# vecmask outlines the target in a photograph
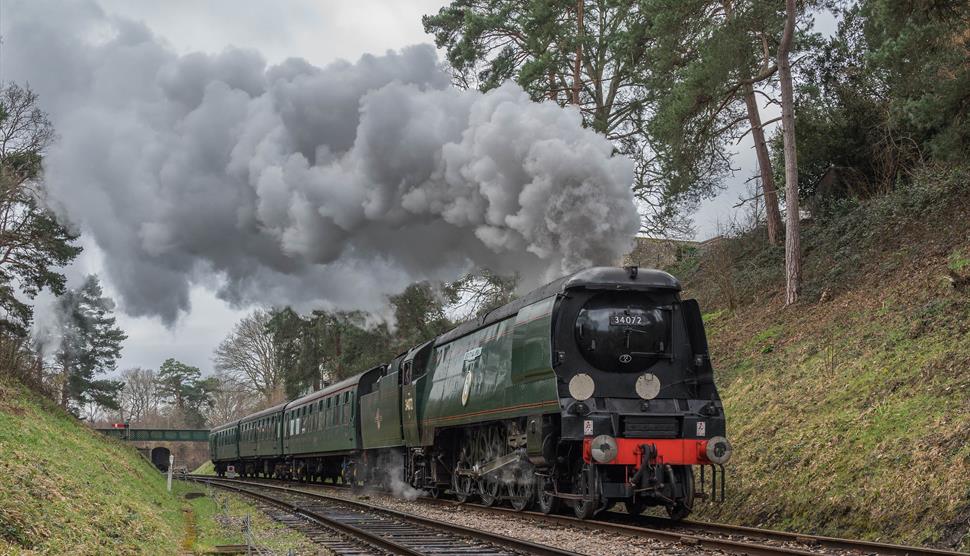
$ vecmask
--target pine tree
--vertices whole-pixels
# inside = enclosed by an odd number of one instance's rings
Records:
[[[110,298],[105,297],[97,277],[90,275],[78,289],[68,291],[57,300],[60,330],[60,344],[55,355],[55,360],[62,372],[61,401],[63,406],[78,409],[91,402],[107,409],[118,409],[117,397],[124,383],[115,380],[97,379],[96,376],[114,370],[116,361],[120,357],[123,341],[128,337],[117,325],[113,315],[114,303]]]
[[[649,124],[654,144],[660,146],[659,161],[665,172],[686,181],[709,180],[718,184],[731,169],[731,150],[750,132],[758,163],[762,199],[765,205],[768,241],[778,245],[782,236],[782,223],[770,152],[764,128],[775,120],[763,121],[759,105],[765,102],[778,103],[764,91],[771,91],[778,67],[772,51],[782,35],[784,13],[777,3],[763,0],[650,0],[644,8],[655,14],[651,31],[652,41],[648,56],[651,71],[643,75],[655,101]],[[811,44],[815,39],[813,35],[801,34],[796,46]]]
[[[203,378],[199,368],[186,364],[169,357],[159,368],[156,379],[159,395],[173,406],[185,425],[192,427],[201,427],[205,425],[205,414],[212,406],[213,401],[212,396],[219,386],[217,379],[213,377]]]
[[[635,180],[632,185],[643,217],[643,231],[663,235],[683,235],[691,230],[685,213],[697,200],[714,192],[711,179],[688,179],[666,172],[660,163],[662,145],[654,145],[645,124],[653,107],[643,74],[652,71],[647,55],[655,16],[642,2],[559,0],[540,2],[523,2],[516,0],[453,0],[436,14],[423,16],[424,30],[434,36],[437,47],[444,49],[458,85],[487,91],[509,80],[515,81],[536,100],[578,107],[585,124],[612,141],[617,151],[635,161]]]
[[[56,294],[64,293],[65,279],[59,270],[68,264],[82,251],[74,242],[78,236],[61,225],[44,203],[45,192],[42,179],[42,161],[46,150],[54,140],[54,129],[47,116],[37,105],[37,95],[29,89],[11,83],[0,91],[0,331],[26,337],[34,309],[26,302],[45,287]]]

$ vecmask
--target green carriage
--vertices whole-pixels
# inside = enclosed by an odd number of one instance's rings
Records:
[[[283,411],[287,404],[282,403],[250,415],[239,421],[239,455],[240,463],[236,470],[243,476],[260,476],[267,477],[276,474],[276,469],[283,457],[283,448],[280,433],[283,417]]]
[[[308,480],[320,479],[336,481],[337,477],[346,472],[348,457],[357,454],[360,449],[360,438],[357,428],[358,383],[363,375],[360,374],[288,403],[283,410],[281,438],[283,454],[290,463],[287,473],[296,478]]]

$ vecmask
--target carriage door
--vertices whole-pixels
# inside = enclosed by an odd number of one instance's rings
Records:
[[[411,446],[421,445],[421,430],[419,424],[420,415],[419,406],[419,397],[422,389],[428,386],[423,384],[427,379],[426,375],[428,359],[433,347],[433,340],[411,350],[407,355],[401,367],[402,399],[402,422],[405,444]]]

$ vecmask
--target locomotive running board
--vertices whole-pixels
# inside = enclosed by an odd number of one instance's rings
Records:
[[[490,461],[483,465],[474,467],[470,469],[458,469],[454,472],[459,475],[463,475],[470,476],[474,478],[478,478],[495,472],[500,469],[519,462],[523,460],[525,454],[517,450],[517,451]]]

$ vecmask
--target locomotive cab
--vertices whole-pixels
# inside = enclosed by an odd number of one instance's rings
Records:
[[[621,501],[630,513],[638,514],[648,506],[664,506],[672,518],[681,519],[691,511],[695,497],[718,498],[718,484],[723,494],[723,465],[730,458],[731,448],[725,436],[725,416],[716,388],[697,301],[679,299],[680,283],[665,272],[633,268],[594,268],[576,274],[564,285],[553,322],[553,368],[556,373],[561,414],[557,451],[547,481],[538,494],[541,509],[551,512],[557,502],[548,491],[564,493],[554,498],[571,503],[577,516],[584,518]]]

